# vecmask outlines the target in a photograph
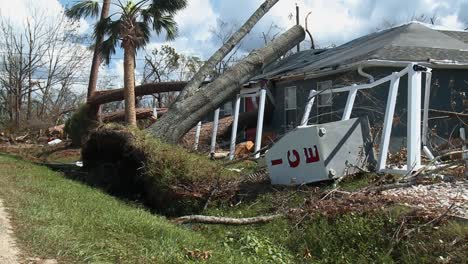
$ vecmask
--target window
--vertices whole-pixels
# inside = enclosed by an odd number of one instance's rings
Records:
[[[332,94],[330,93],[328,94],[320,94],[318,100],[318,105],[319,107],[328,106],[332,106],[333,101],[332,98]],[[332,81],[330,80],[326,81],[320,82],[317,83],[317,91],[319,92],[325,90],[331,89],[332,87]]]
[[[285,106],[285,127],[286,131],[287,131],[294,128],[297,124],[297,106],[296,87],[286,87],[285,90],[284,102]]]

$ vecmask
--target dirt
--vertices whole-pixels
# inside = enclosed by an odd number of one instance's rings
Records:
[[[4,207],[3,208],[3,203],[0,199],[0,264],[10,264],[19,263],[19,251],[15,243],[13,236],[13,230],[9,220],[9,217]]]

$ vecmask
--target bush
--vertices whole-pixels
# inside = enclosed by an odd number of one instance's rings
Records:
[[[78,108],[78,110],[66,121],[64,130],[67,135],[71,138],[73,145],[78,147],[82,145],[85,141],[86,137],[87,137],[90,130],[95,126],[97,126],[97,122],[90,119],[88,115],[89,111],[89,106],[85,104]]]
[[[92,132],[82,150],[82,157],[85,168],[89,171],[88,182],[94,185],[102,187],[109,192],[117,195],[140,200],[150,207],[161,213],[169,215],[177,215],[197,212],[201,210],[209,195],[213,195],[213,189],[217,188],[216,197],[224,197],[231,198],[237,187],[236,181],[233,181],[237,174],[227,170],[218,162],[209,160],[207,157],[185,151],[182,147],[166,144],[142,131],[132,130],[120,125],[111,124],[101,126]]]

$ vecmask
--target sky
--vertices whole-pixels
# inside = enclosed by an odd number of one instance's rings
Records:
[[[424,15],[437,17],[436,24],[448,28],[462,30],[468,27],[468,0],[280,0],[276,5],[255,27],[242,44],[242,50],[246,52],[252,49],[263,47],[264,43],[262,32],[267,32],[273,25],[275,29],[272,34],[285,30],[295,24],[295,4],[299,5],[301,25],[305,24],[304,18],[310,12],[308,26],[314,37],[316,44],[320,47],[326,47],[341,44],[386,26],[406,22],[414,16]],[[176,20],[179,26],[179,38],[167,44],[163,36],[158,37],[154,36],[147,50],[166,44],[173,46],[178,52],[201,57],[205,60],[220,46],[220,42],[213,32],[219,27],[221,20],[232,25],[241,25],[256,9],[264,0],[188,0],[189,4],[187,8],[176,15]],[[7,17],[20,25],[32,8],[45,10],[52,15],[62,11],[67,6],[74,4],[76,0],[0,0],[0,16]],[[122,52],[118,51],[108,67],[103,68],[104,72],[123,76],[122,57]],[[80,31],[84,34],[91,32],[94,21],[88,20],[80,23]],[[141,72],[142,62],[137,61],[137,76]],[[143,56],[144,51],[139,51],[139,57]]]

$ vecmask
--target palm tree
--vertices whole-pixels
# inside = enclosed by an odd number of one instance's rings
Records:
[[[75,19],[80,19],[86,17],[96,18],[99,12],[99,5],[98,1],[87,0],[89,1],[83,1],[76,4],[66,11],[66,15],[70,18]],[[92,59],[91,69],[88,86],[87,96],[88,100],[93,94],[96,90],[98,77],[99,69],[100,64],[102,63],[100,55],[100,47],[102,44],[103,36],[96,36],[94,48],[93,61]],[[110,5],[111,0],[104,0],[103,3],[101,13],[100,20],[103,20],[108,17]]]
[[[108,65],[111,57],[115,52],[118,44],[124,51],[124,94],[126,123],[132,126],[136,126],[135,99],[135,57],[137,50],[143,47],[149,42],[152,29],[159,35],[165,31],[167,40],[173,40],[177,34],[177,25],[174,19],[174,15],[180,10],[186,7],[188,0],[141,0],[137,2],[129,0],[124,4],[120,0],[112,5],[116,5],[117,11],[106,18],[99,21],[95,26],[94,35],[95,38],[102,36],[104,40],[99,48],[101,57]],[[84,5],[80,8],[75,9],[73,13],[78,17],[88,16],[97,13],[96,9],[96,5]]]

